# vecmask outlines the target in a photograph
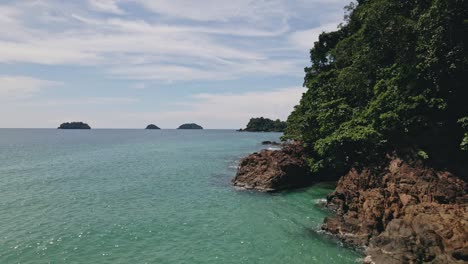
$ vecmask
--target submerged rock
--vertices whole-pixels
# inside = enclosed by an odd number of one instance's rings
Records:
[[[323,229],[336,235],[344,241],[356,246],[366,247],[367,259],[380,264],[395,263],[458,263],[465,261],[468,257],[468,199],[466,182],[445,171],[439,171],[425,167],[420,163],[409,163],[394,157],[382,173],[375,173],[368,169],[359,170],[353,169],[346,175],[341,178],[334,192],[328,196],[328,207],[336,211],[336,216],[325,219]]]
[[[159,130],[160,128],[157,126],[153,124],[149,124],[145,129],[155,130]]]
[[[81,122],[65,122],[67,123],[63,123],[57,128],[60,129],[91,129],[91,128],[88,124]]]
[[[188,124],[184,124],[178,127],[180,128],[177,129],[203,129],[203,127],[197,124],[193,123],[186,123]]]
[[[272,145],[277,146],[281,145],[281,143],[274,141],[262,141],[262,145]]]
[[[234,186],[244,189],[254,189],[259,191],[270,192],[290,188],[304,187],[313,183],[313,179],[309,173],[310,171],[304,156],[304,148],[299,144],[287,144],[280,150],[263,150],[257,153],[253,153],[240,161],[236,177],[232,181]]]

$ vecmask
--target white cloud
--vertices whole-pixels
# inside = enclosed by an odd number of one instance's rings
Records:
[[[20,2],[6,6],[0,5],[0,36],[0,63],[29,63],[51,65],[78,65],[93,66],[102,72],[108,73],[111,78],[138,80],[184,81],[189,80],[229,80],[250,76],[300,76],[307,61],[307,56],[290,56],[297,50],[308,51],[322,29],[329,30],[336,25],[326,24],[322,27],[287,34],[290,30],[289,19],[309,19],[314,8],[318,8],[329,2],[322,0],[297,0],[291,1],[281,0],[263,1],[241,0],[237,1],[209,0],[190,1],[178,0],[167,1],[163,0],[144,1],[140,0],[87,0],[89,8],[83,8],[83,2],[43,1]],[[159,14],[154,16],[141,16],[124,9],[131,2],[136,2],[149,11]],[[334,8],[346,0],[333,0],[327,7],[326,12],[316,12],[322,16],[328,16],[336,20],[336,13],[343,15]],[[107,14],[120,14],[118,18]],[[190,23],[180,19],[189,19]]]
[[[327,32],[336,31],[340,22],[334,22],[326,24],[307,30],[297,31],[291,34],[289,40],[297,49],[302,50],[309,50],[313,47],[314,43],[318,41],[320,33]]]
[[[34,78],[26,76],[0,76],[0,99],[6,100],[11,99],[31,96],[39,91],[44,88],[52,87],[61,85],[61,83],[59,82],[52,81]]]
[[[287,10],[284,6],[282,1],[276,0],[264,1],[242,0],[233,1],[227,0],[222,1],[218,0],[200,0],[196,1],[176,0],[166,1],[168,0],[154,0],[150,1],[142,0],[134,0],[154,12],[165,15],[169,17],[176,17],[186,19],[204,21],[226,21],[237,18],[245,18],[255,20],[262,18],[283,16],[287,15]]]
[[[160,126],[167,128],[175,128],[182,123],[187,122],[196,122],[206,128],[240,128],[245,126],[250,118],[263,116],[268,118],[285,120],[295,105],[297,105],[305,89],[301,87],[291,87],[267,91],[257,91],[234,94],[198,94],[193,96],[192,100],[188,101],[175,103],[175,106],[179,107],[184,110],[152,112],[143,112],[122,114],[122,118],[126,120],[132,120],[134,127],[138,127],[138,124],[144,124],[150,122],[155,122]]]
[[[95,10],[109,13],[120,14],[124,14],[125,12],[121,9],[119,7],[116,0],[88,0],[89,5]]]
[[[16,104],[14,108],[6,104],[0,104],[0,112],[2,119],[0,126],[17,127],[55,127],[65,121],[82,121],[87,122],[94,128],[143,128],[150,123],[154,123],[163,128],[175,128],[185,122],[196,122],[206,128],[240,128],[245,126],[250,118],[262,116],[274,119],[285,120],[293,108],[297,104],[305,89],[301,87],[290,87],[265,91],[255,91],[232,94],[228,93],[220,94],[205,93],[195,95],[185,101],[173,102],[172,107],[181,110],[163,111],[130,111],[121,109],[126,106],[130,107],[139,102],[137,99],[120,97],[108,98],[92,98],[57,100],[33,103]],[[119,107],[107,108],[118,103]],[[68,107],[60,108],[63,104]]]
[[[322,31],[334,30],[343,14],[342,8],[350,0],[237,0],[170,0],[96,0],[74,1],[52,0],[29,0],[25,1],[10,1],[0,4],[0,63],[3,68],[11,66],[15,76],[0,76],[0,109],[3,125],[16,126],[23,124],[54,127],[60,122],[70,120],[89,121],[95,127],[141,127],[152,121],[163,127],[176,127],[184,121],[199,122],[207,128],[240,128],[253,116],[261,116],[285,119],[299,99],[304,89],[295,87],[266,91],[255,91],[259,85],[253,81],[265,77],[263,84],[272,82],[270,77],[288,77],[286,83],[300,82],[309,59],[304,53],[310,49]],[[179,93],[185,98],[204,85],[203,81],[228,80],[231,88],[237,79],[242,79],[242,85],[250,85],[253,92],[230,94],[199,94],[181,102],[173,102],[172,107],[181,106],[178,111],[165,111],[156,103],[148,103],[143,97],[150,95],[157,97],[157,92],[170,94],[174,91],[148,88],[163,86],[160,82],[169,82],[171,89],[184,89],[187,83],[191,88]],[[40,72],[50,69],[52,75],[57,68],[66,73],[57,76],[67,82],[70,69],[77,69],[79,74],[94,71],[86,81],[87,86],[71,83],[67,88],[77,93],[73,98],[64,98],[47,90],[47,98],[41,98],[41,91],[61,84],[43,79]],[[132,81],[125,91],[120,83],[114,90],[108,88],[123,79]],[[40,76],[34,78],[25,75]],[[53,65],[59,67],[42,67]]]
[[[42,102],[38,102],[33,104],[28,105],[45,106],[55,106],[68,105],[66,106],[75,105],[112,105],[131,104],[139,102],[140,100],[136,98],[118,97],[86,97],[88,98],[72,99],[48,100]]]

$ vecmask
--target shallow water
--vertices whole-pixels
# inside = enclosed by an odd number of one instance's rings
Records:
[[[229,182],[235,174],[237,161],[248,153],[262,149],[261,140],[278,141],[279,133],[243,133],[227,130],[114,130],[0,129],[0,263],[291,263],[355,263],[360,254],[342,247],[338,243],[317,231],[328,212],[316,205],[332,188],[322,184],[301,191],[267,194],[234,190]]]

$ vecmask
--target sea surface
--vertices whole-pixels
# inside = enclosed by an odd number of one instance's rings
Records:
[[[238,160],[248,154],[266,147],[259,143],[265,140],[279,140],[280,133],[241,133],[230,130],[144,130],[120,129],[67,130],[47,129],[0,129],[0,263],[192,263],[243,263],[288,264],[321,263],[355,263],[360,256],[357,252],[343,247],[338,242],[317,231],[328,212],[317,204],[331,191],[332,186],[321,184],[300,191],[266,194],[236,190],[229,184],[235,173]]]

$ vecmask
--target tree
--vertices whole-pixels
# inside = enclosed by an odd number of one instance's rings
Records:
[[[455,160],[465,160],[467,153],[460,148],[467,149],[468,139],[467,132],[468,102],[467,77],[468,61],[466,47],[468,32],[468,0],[420,0],[408,1],[386,0],[360,0],[356,6],[350,6],[347,23],[334,32],[322,33],[310,52],[312,65],[307,67],[304,84],[308,89],[288,119],[284,138],[302,141],[308,149],[312,170],[316,172],[326,169],[341,171],[351,166],[371,164],[391,151],[411,148],[425,152],[430,160],[444,166]]]

